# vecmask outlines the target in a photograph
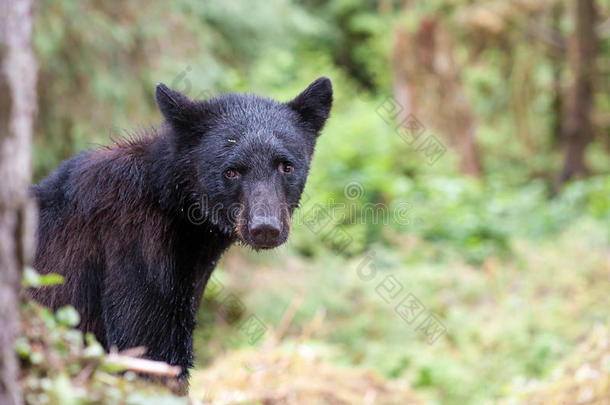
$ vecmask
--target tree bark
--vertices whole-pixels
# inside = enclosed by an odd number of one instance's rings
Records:
[[[566,49],[558,46],[550,46],[549,58],[552,60],[553,84],[553,94],[552,109],[553,113],[552,130],[553,147],[560,145],[562,134],[562,120],[564,108],[564,95],[561,88]],[[558,1],[551,9],[551,19],[552,29],[556,32],[560,32],[560,25],[564,10],[564,4]],[[557,40],[552,43],[557,43]]]
[[[425,126],[430,125],[441,132],[460,156],[459,170],[463,174],[475,177],[481,177],[481,167],[477,144],[475,116],[461,79],[462,70],[454,60],[455,47],[450,34],[442,28],[442,24],[434,16],[423,20],[414,34],[409,34],[406,30],[398,28],[395,33],[392,67],[394,75],[394,94],[396,100],[402,108],[403,117],[398,118],[402,120],[411,113],[422,120]]]
[[[560,178],[562,183],[576,176],[581,176],[587,174],[587,169],[584,155],[588,144],[593,138],[593,128],[591,120],[591,111],[593,107],[593,82],[597,43],[595,28],[596,14],[594,0],[575,0],[575,11],[576,27],[572,42],[572,48],[569,53],[573,74],[574,83],[569,98],[569,102],[563,128],[563,140],[565,144],[565,157],[564,166]]]
[[[18,379],[19,369],[13,343],[19,329],[19,292],[21,271],[28,263],[33,250],[34,209],[28,198],[27,189],[31,174],[31,141],[36,102],[36,62],[31,46],[32,24],[32,0],[0,0],[0,405],[19,405],[23,403]]]

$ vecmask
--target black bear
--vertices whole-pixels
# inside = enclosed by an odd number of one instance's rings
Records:
[[[115,346],[120,350],[138,346],[147,347],[147,357],[183,367],[183,381],[193,363],[192,335],[196,314],[206,284],[221,254],[236,240],[257,249],[269,249],[284,243],[289,233],[291,215],[298,203],[305,184],[316,140],[329,115],[332,102],[332,88],[330,79],[323,77],[316,80],[292,101],[284,103],[253,95],[229,94],[208,100],[193,100],[159,83],[156,88],[155,99],[164,119],[161,130],[119,141],[111,146],[85,152],[64,162],[59,168],[32,189],[40,208],[37,249],[34,266],[41,273],[57,273],[64,276],[65,284],[31,291],[33,298],[54,309],[66,305],[73,305],[81,315],[80,330],[93,333],[107,350]],[[193,218],[193,206],[202,211]]]

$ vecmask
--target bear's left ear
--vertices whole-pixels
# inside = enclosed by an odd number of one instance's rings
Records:
[[[155,99],[159,109],[168,123],[175,127],[183,129],[191,127],[201,120],[203,111],[201,105],[182,94],[169,88],[164,83],[157,83],[155,94]]]
[[[333,91],[331,81],[326,77],[320,77],[308,86],[304,91],[291,101],[287,105],[299,114],[303,122],[313,129],[317,133],[322,129],[329,115],[332,104]]]

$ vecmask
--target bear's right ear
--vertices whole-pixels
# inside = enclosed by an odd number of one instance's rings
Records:
[[[192,100],[186,96],[176,91],[169,88],[164,83],[157,83],[155,94],[155,99],[159,109],[168,123],[175,127],[183,129],[194,126],[202,117],[203,112],[200,104]]]

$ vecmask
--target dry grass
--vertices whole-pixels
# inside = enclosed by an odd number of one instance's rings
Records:
[[[290,349],[278,346],[270,347],[261,350],[247,349],[232,352],[224,356],[205,370],[199,371],[194,374],[191,381],[191,399],[208,404],[260,403],[265,404],[335,404],[339,405],[364,404],[423,404],[406,385],[386,381],[374,372],[366,370],[340,368],[320,361],[309,347],[303,344],[298,344]]]
[[[296,341],[281,342],[282,338],[302,302],[302,295],[293,300],[277,328],[269,334],[260,349],[251,348],[232,351],[220,357],[211,365],[204,370],[196,371],[191,378],[191,386],[190,397],[195,404],[275,404],[290,405],[294,404],[371,405],[392,405],[396,404],[413,405],[423,404],[406,383],[390,382],[371,370],[340,367],[326,363],[318,356],[313,348],[305,343],[315,331],[321,327],[324,320],[324,312],[319,311]]]

